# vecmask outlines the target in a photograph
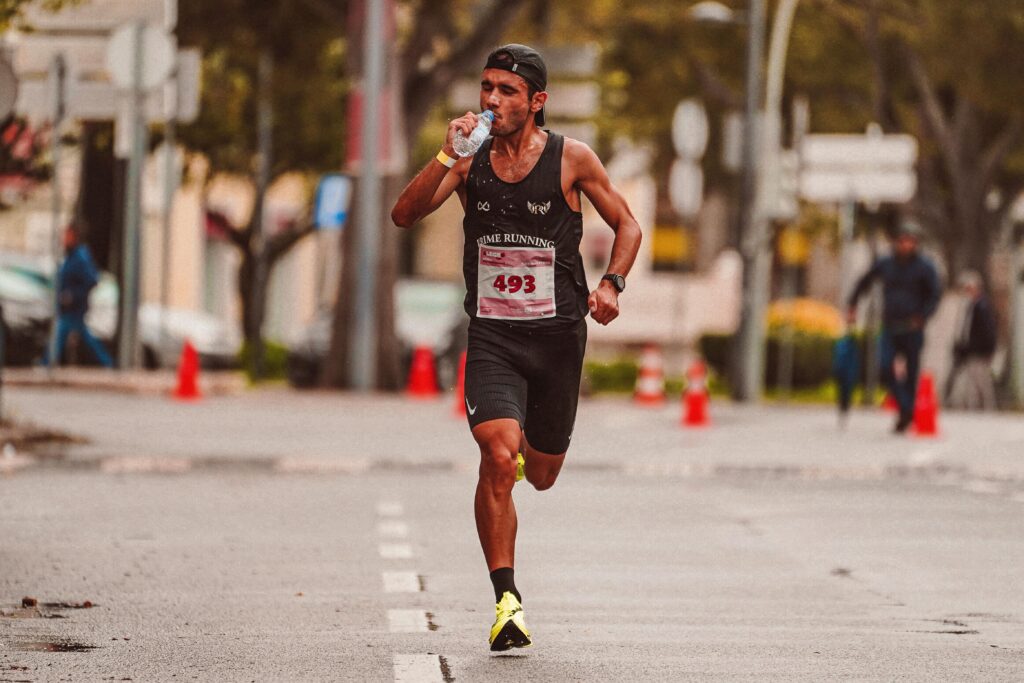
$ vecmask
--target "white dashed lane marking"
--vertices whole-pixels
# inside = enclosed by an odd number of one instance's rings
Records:
[[[382,543],[379,547],[379,553],[382,559],[410,559],[414,556],[412,548],[409,544]]]
[[[389,627],[389,631],[393,633],[416,633],[427,632],[429,628],[428,614],[423,610],[407,609],[390,609],[387,614]]]
[[[405,522],[394,520],[380,522],[377,526],[377,531],[380,536],[391,538],[406,538],[409,533],[409,527]]]
[[[399,517],[404,514],[404,508],[402,504],[398,502],[388,501],[382,501],[377,504],[376,509],[378,515],[382,517]]]
[[[384,589],[385,593],[409,593],[422,591],[419,577],[414,571],[387,571],[382,573]]]
[[[437,655],[413,654],[396,654],[394,658],[394,674],[396,683],[444,683],[448,678],[444,675],[442,658]]]

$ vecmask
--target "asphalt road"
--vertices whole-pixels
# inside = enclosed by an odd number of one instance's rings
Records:
[[[1017,417],[944,416],[940,440],[897,439],[886,433],[888,417],[863,412],[841,433],[828,411],[715,407],[713,427],[694,433],[678,428],[676,406],[650,412],[619,401],[584,402],[569,462],[557,486],[545,493],[517,485],[520,519],[516,578],[536,644],[520,656],[494,657],[485,645],[494,606],[471,515],[475,460],[465,426],[448,414],[449,404],[267,392],[188,405],[112,393],[11,391],[10,407],[18,416],[88,435],[92,444],[39,457],[7,457],[0,484],[0,680],[422,681],[562,680],[1021,680],[1024,676],[1024,580],[1024,422]],[[39,600],[36,608],[19,607],[26,596]]]

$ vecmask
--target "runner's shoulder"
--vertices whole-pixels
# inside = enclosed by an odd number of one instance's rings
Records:
[[[597,169],[603,168],[600,159],[590,146],[585,142],[569,137],[564,137],[563,158],[569,167],[577,177],[585,177],[590,175]]]

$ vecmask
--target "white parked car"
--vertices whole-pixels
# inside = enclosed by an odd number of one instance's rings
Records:
[[[184,342],[187,338],[197,350],[201,365],[206,368],[231,368],[237,366],[242,337],[237,325],[205,312],[161,307],[157,304],[142,304],[139,310],[138,330],[145,367],[150,368],[173,368],[177,365]],[[0,299],[10,310],[4,317],[11,317],[22,308],[31,309],[37,322],[47,328],[52,315],[52,264],[18,255],[0,254]],[[103,272],[97,285],[90,294],[90,306],[86,321],[93,333],[105,343],[111,352],[117,351],[113,344],[117,330],[119,293],[116,279],[109,273]],[[26,351],[25,358],[40,359],[46,342],[44,337],[33,341],[39,347]]]

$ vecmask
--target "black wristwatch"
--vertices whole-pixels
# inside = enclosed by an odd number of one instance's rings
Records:
[[[617,274],[604,274],[601,279],[610,281],[618,293],[622,293],[624,291],[626,284],[625,277]]]

